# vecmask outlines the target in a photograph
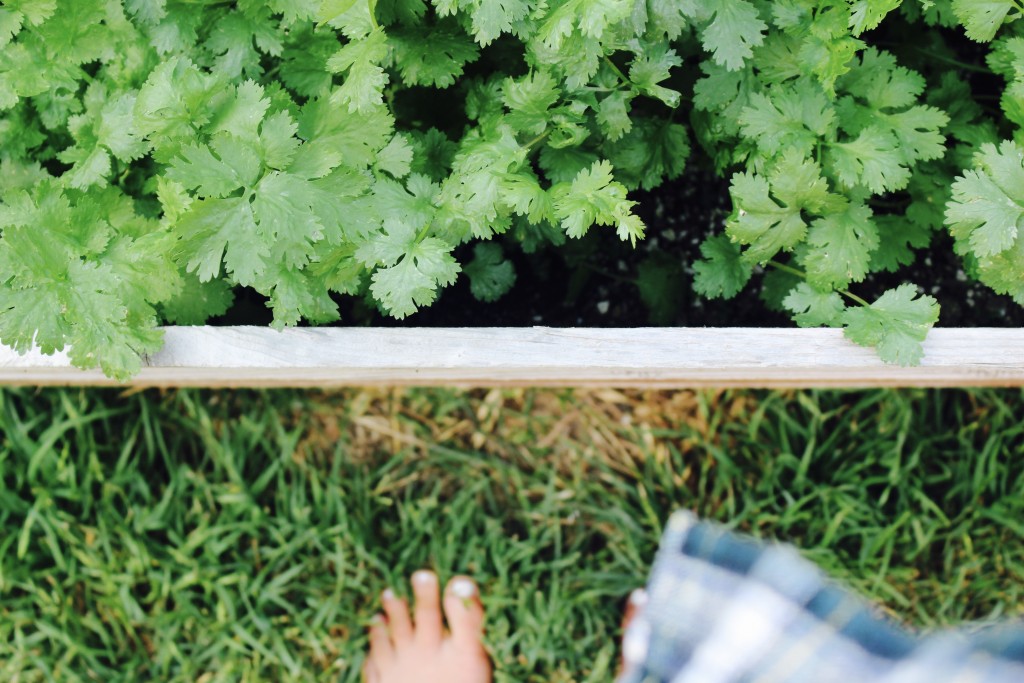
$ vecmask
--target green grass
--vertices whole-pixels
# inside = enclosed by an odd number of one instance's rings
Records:
[[[380,590],[421,567],[476,576],[484,589],[497,681],[611,681],[623,597],[644,579],[662,524],[673,509],[684,506],[747,531],[798,543],[810,557],[915,627],[1024,615],[1024,393],[1011,391],[633,393],[520,391],[242,392],[189,391],[127,395],[98,389],[0,392],[0,679],[14,681],[357,681],[368,621]]]

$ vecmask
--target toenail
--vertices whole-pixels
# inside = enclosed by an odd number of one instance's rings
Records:
[[[392,589],[388,588],[383,591],[382,595],[382,599],[390,601],[395,599],[395,595]]]
[[[424,584],[435,583],[436,578],[432,572],[425,570],[414,572],[412,579],[415,583]]]
[[[642,589],[636,589],[629,595],[629,601],[632,606],[636,608],[643,608],[648,603],[648,597],[646,591]]]
[[[460,578],[453,581],[451,588],[453,595],[462,599],[468,599],[472,597],[476,594],[476,587],[469,579]]]

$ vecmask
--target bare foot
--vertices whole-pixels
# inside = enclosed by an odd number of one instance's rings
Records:
[[[378,615],[370,629],[370,650],[364,669],[366,683],[491,683],[491,665],[482,643],[484,615],[476,586],[468,577],[455,577],[448,583],[443,600],[443,607],[448,626],[446,633],[442,621],[439,580],[432,571],[419,571],[414,574],[411,582],[415,599],[413,618],[406,603],[389,590],[382,595],[384,615]]]

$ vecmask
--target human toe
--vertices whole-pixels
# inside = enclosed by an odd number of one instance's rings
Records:
[[[369,628],[369,638],[370,648],[369,655],[370,665],[379,672],[387,667],[394,655],[394,648],[383,615],[374,615]]]
[[[413,593],[415,597],[414,620],[414,638],[417,643],[430,647],[438,647],[442,639],[442,626],[439,581],[436,574],[428,570],[422,570],[414,573],[411,580]]]
[[[388,588],[382,593],[381,602],[383,610],[386,615],[392,641],[396,647],[400,647],[411,641],[413,637],[413,631],[412,622],[406,601],[396,595],[392,589]]]
[[[445,614],[452,637],[457,643],[468,644],[480,644],[484,621],[484,613],[476,584],[470,578],[463,576],[456,576],[449,582],[445,594],[444,602]]]

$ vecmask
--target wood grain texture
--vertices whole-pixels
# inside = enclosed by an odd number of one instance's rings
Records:
[[[713,387],[1024,386],[1024,330],[998,328],[934,329],[926,340],[924,362],[918,367],[904,368],[883,364],[872,350],[849,343],[837,329],[676,328],[293,328],[282,332],[259,327],[166,327],[164,349],[145,360],[145,367],[130,386],[285,387],[328,387],[374,385],[521,386]],[[84,372],[71,367],[65,354],[46,356],[34,352],[22,356],[0,346],[0,383],[11,385],[119,385],[96,371]]]

